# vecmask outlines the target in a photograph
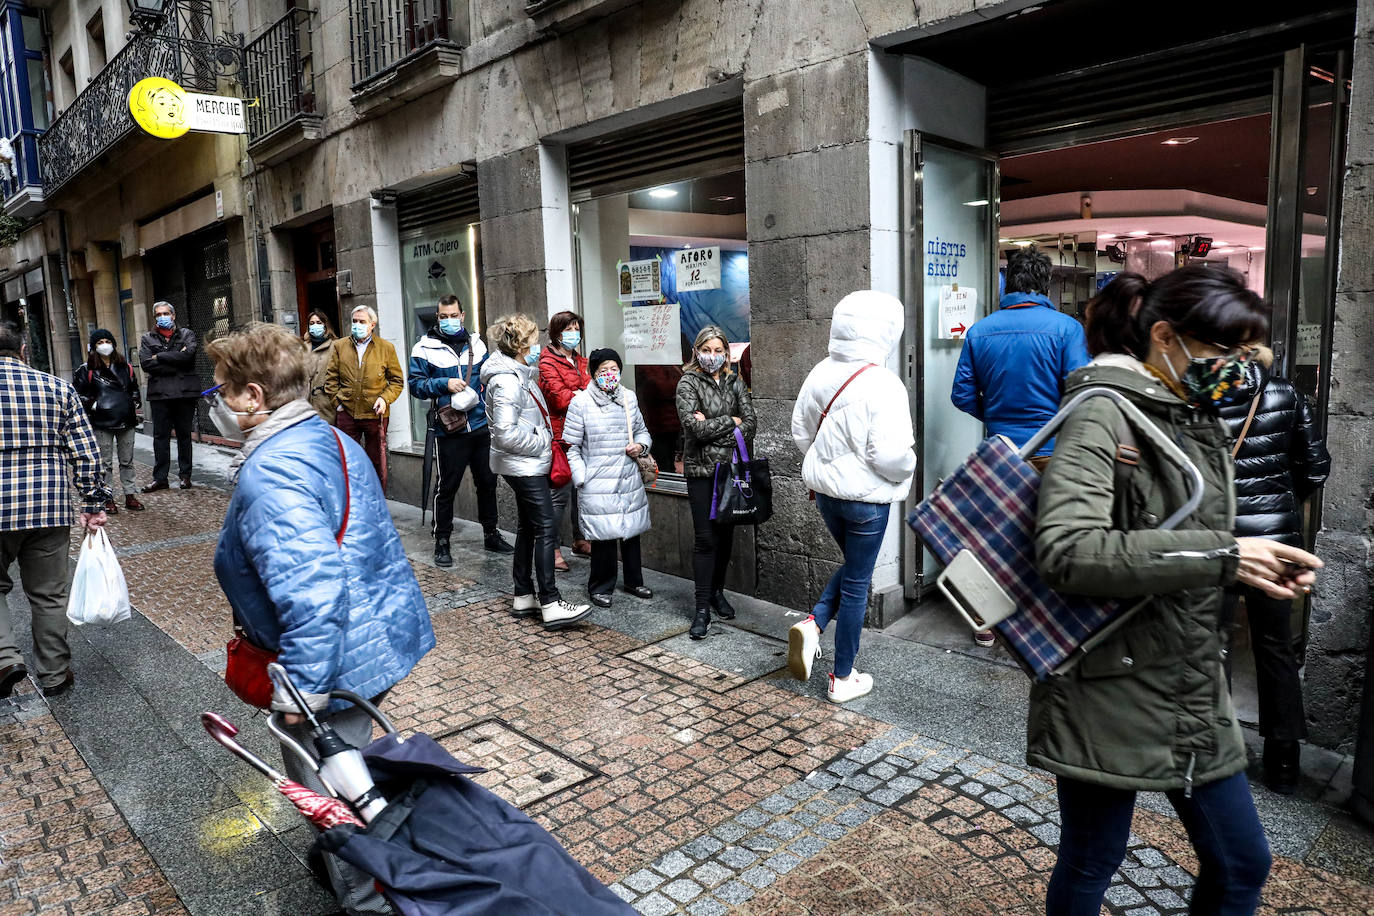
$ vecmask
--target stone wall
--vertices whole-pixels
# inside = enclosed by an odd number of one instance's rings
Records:
[[[1374,437],[1374,329],[1370,318],[1374,308],[1374,0],[1359,0],[1358,11],[1333,340],[1331,393],[1328,414],[1328,444],[1333,460],[1332,472],[1323,494],[1323,526],[1317,540],[1317,552],[1327,563],[1313,600],[1306,665],[1306,692],[1312,741],[1345,751],[1353,750],[1363,691],[1370,633],[1371,593],[1371,545],[1374,541],[1374,461],[1370,461]],[[1374,701],[1372,697],[1364,719],[1374,726]],[[1361,751],[1374,770],[1374,746]]]

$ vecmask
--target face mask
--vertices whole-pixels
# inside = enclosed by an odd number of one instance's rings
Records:
[[[620,381],[620,377],[619,372],[608,372],[598,374],[595,379],[597,386],[604,392],[610,394],[614,393],[618,388]]]
[[[217,393],[210,399],[210,418],[222,437],[231,441],[242,443],[246,438],[246,434],[239,424],[237,418],[241,416],[253,416],[271,414],[271,410],[259,410],[255,412],[233,411],[224,401],[221,394]]]
[[[534,366],[538,364],[541,349],[541,345],[536,343],[531,348],[525,359],[526,364],[530,366]]]
[[[353,337],[360,342],[367,339],[370,335],[370,331],[367,325],[357,322],[353,322],[351,326]]]
[[[1207,408],[1212,409],[1235,402],[1243,389],[1246,355],[1193,358],[1180,336],[1179,343],[1189,362],[1181,378],[1170,360],[1166,359],[1165,363],[1171,376],[1183,389],[1187,403],[1196,408]]]
[[[114,351],[114,347],[113,343],[103,342],[95,346],[96,352],[103,357],[110,357]]]
[[[568,331],[561,334],[561,342],[563,347],[569,350],[575,350],[580,345],[581,339],[580,331]]]
[[[314,339],[323,339],[325,335],[325,327],[320,324],[311,324],[308,329],[310,336]]]
[[[698,353],[697,358],[699,365],[707,372],[713,374],[724,366],[725,358],[725,354],[718,354]]]
[[[162,329],[171,329],[175,323],[171,316],[164,315],[156,316],[156,326]]]
[[[447,336],[454,336],[461,332],[463,328],[462,318],[440,318],[438,322],[439,329],[441,333]]]

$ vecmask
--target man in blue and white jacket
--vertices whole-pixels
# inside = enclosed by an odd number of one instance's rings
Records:
[[[446,295],[438,301],[438,323],[413,346],[409,362],[408,383],[412,397],[431,402],[428,421],[434,433],[438,456],[439,480],[436,487],[434,510],[435,561],[438,566],[452,566],[450,540],[453,524],[453,502],[465,471],[471,469],[478,502],[478,516],[484,530],[485,549],[499,553],[514,552],[497,529],[496,475],[492,472],[489,459],[491,438],[486,418],[480,371],[489,353],[479,335],[466,329],[461,303],[455,295]],[[447,432],[437,413],[446,406],[467,413],[467,425],[459,431]]]

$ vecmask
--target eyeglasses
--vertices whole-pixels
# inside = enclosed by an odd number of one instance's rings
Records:
[[[1221,352],[1220,356],[1207,358],[1221,358],[1232,359],[1241,363],[1246,363],[1255,357],[1258,352],[1258,347],[1247,345],[1243,345],[1235,347],[1227,347],[1199,337],[1191,337],[1197,342]],[[1205,357],[1196,357],[1200,359]]]

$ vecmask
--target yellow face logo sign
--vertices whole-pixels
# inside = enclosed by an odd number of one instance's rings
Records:
[[[186,93],[178,84],[165,78],[152,77],[141,80],[132,87],[129,94],[129,107],[135,122],[150,135],[163,139],[175,139],[187,133],[189,129],[186,116]]]

